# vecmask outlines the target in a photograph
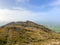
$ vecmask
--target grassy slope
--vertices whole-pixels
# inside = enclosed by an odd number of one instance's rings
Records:
[[[27,23],[27,25],[25,22],[23,26],[23,23],[19,25],[15,24],[16,25],[11,25],[11,24],[6,26],[5,24],[5,26],[0,28],[0,45],[48,45],[48,44],[52,45],[52,41],[53,42],[59,42],[58,45],[60,44],[60,34],[58,34],[54,32],[53,32],[41,25],[38,25],[34,23],[29,22],[31,23]],[[46,31],[47,29],[48,31],[46,33]],[[53,44],[54,44],[55,43],[53,43]],[[46,29],[46,30],[45,30],[45,29]]]

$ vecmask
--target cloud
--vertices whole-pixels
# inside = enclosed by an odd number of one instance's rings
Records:
[[[59,0],[57,0],[52,3],[50,3],[50,5],[48,4],[48,5],[43,5],[39,7],[36,6],[28,4],[29,7],[26,7],[26,8],[25,7],[21,8],[21,6],[15,6],[15,7],[13,6],[13,7],[11,5],[12,9],[4,8],[4,9],[0,9],[0,21],[24,21],[24,20],[33,20],[33,21],[54,21],[54,20],[57,21],[59,19],[60,16],[59,15],[60,15],[60,7],[57,7],[57,5],[60,5],[59,1],[60,2]],[[16,0],[17,3],[25,3],[28,2],[29,0]],[[48,11],[45,11],[49,9],[46,8],[47,6],[54,6],[55,7]],[[30,8],[27,10],[27,8]],[[35,10],[37,10],[36,13]],[[46,10],[44,11],[45,8]],[[42,9],[44,10],[42,11]],[[55,6],[56,6],[56,7]],[[48,7],[49,8],[49,7]],[[41,10],[40,10],[41,9]],[[33,10],[34,10],[34,11]],[[39,10],[39,11],[38,10]]]
[[[41,14],[39,15],[43,15],[43,13],[36,13],[31,11],[25,10],[21,8],[19,10],[15,8],[14,10],[8,9],[0,9],[0,21],[22,21],[29,20],[33,20],[42,19],[36,15],[38,15]],[[15,9],[16,9],[16,10],[15,11]]]
[[[24,3],[29,2],[29,0],[16,0],[17,3]]]
[[[14,21],[23,21],[27,20],[36,21],[51,21],[49,22],[53,21],[51,22],[57,21],[55,22],[60,22],[59,20],[60,16],[60,8],[55,7],[55,8],[47,12],[34,12],[21,8],[16,7],[12,10],[13,9],[0,9],[0,21],[5,21],[9,22]]]
[[[50,5],[55,6],[59,6],[60,4],[60,0],[55,0],[55,1],[50,4]]]
[[[0,9],[0,13],[1,11],[0,16],[1,19],[0,20],[7,21],[11,21],[16,20],[14,21],[19,20],[24,20],[28,18],[29,17],[31,16],[27,14],[33,14],[28,11],[22,10],[16,10],[4,9]],[[3,20],[3,18],[4,18],[4,19]]]

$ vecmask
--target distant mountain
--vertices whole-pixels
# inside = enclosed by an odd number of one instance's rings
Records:
[[[12,22],[7,24],[0,27],[0,45],[59,45],[60,43],[60,34],[59,34],[55,32],[50,29],[49,29],[42,25],[37,24],[31,21],[21,22],[22,21],[18,22]]]

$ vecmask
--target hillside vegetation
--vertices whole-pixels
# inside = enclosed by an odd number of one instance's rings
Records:
[[[60,45],[60,34],[59,34],[55,32],[50,29],[47,28],[42,25],[40,25],[30,21],[25,21],[27,22],[12,22],[0,27],[0,45]]]

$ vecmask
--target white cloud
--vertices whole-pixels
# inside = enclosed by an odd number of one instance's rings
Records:
[[[24,20],[22,21],[27,20],[41,20],[39,21],[44,20],[50,20],[50,17],[52,21],[53,19],[54,18],[54,20],[56,16],[55,17],[54,16],[55,15],[59,14],[58,15],[60,14],[60,7],[57,7],[58,6],[56,5],[60,5],[60,0],[58,0],[54,2],[49,4],[52,6],[56,6],[56,7],[55,7],[51,10],[47,12],[33,12],[29,10],[29,11],[25,9],[18,7],[13,7],[12,6],[13,10],[7,9],[0,9],[0,21],[17,21]],[[18,2],[24,3],[28,1],[29,0],[16,0],[18,4]],[[38,8],[42,8],[40,9],[45,8],[45,6],[39,7],[29,5],[29,6],[35,8],[33,7]],[[57,17],[58,19],[58,16]],[[53,15],[53,16],[52,16],[52,15]]]
[[[60,8],[56,8],[55,6],[55,8],[47,12],[35,12],[29,11],[25,9],[21,8],[14,8],[14,10],[8,9],[0,9],[0,21],[9,21],[7,22],[14,21],[23,21],[27,20],[36,21],[58,21],[59,17],[60,18],[59,14],[60,16]],[[15,9],[16,9],[16,10],[15,11]]]
[[[50,4],[50,5],[55,6],[59,6],[60,4],[60,0],[55,0],[55,1]]]
[[[24,3],[29,2],[29,0],[16,0],[17,3]]]
[[[37,13],[26,10],[25,10],[21,8],[18,10],[19,9],[15,10],[5,9],[0,9],[0,21],[22,21],[29,20],[33,20],[42,19],[37,15],[45,15],[42,13]]]

